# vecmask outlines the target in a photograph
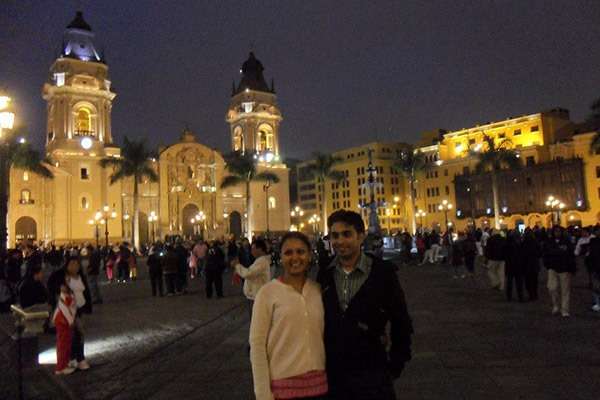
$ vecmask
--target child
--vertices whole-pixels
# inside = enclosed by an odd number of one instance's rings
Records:
[[[56,345],[57,353],[57,362],[55,374],[60,375],[67,375],[73,373],[76,369],[69,367],[69,363],[71,352],[72,331],[76,313],[76,306],[73,294],[65,283],[61,287],[61,292],[59,300],[53,316],[53,322],[56,327],[57,341]]]

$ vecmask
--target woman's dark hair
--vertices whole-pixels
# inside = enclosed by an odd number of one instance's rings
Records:
[[[70,255],[66,257],[64,261],[63,268],[66,269],[70,262],[74,260],[78,262],[81,266],[79,256],[71,255]]]
[[[42,266],[39,264],[33,264],[27,267],[26,276],[28,278],[32,278],[38,273],[42,271]]]
[[[351,226],[360,234],[365,232],[365,227],[364,222],[360,214],[350,210],[341,209],[341,210],[336,211],[329,216],[327,222],[329,229],[337,222],[341,222]]]
[[[295,239],[302,241],[310,251],[312,248],[311,244],[307,236],[300,232],[296,231],[292,231],[284,234],[281,239],[280,244],[280,249],[283,248],[284,243],[288,240]]]
[[[255,239],[252,243],[252,245],[256,247],[257,249],[261,249],[264,253],[267,253],[268,252],[267,245],[265,241],[265,240],[258,238],[260,239]]]

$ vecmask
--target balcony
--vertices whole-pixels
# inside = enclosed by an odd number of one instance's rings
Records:
[[[19,204],[26,205],[31,205],[35,203],[36,202],[32,199],[19,199]]]
[[[95,132],[92,130],[75,130],[73,134],[77,137],[82,136],[95,136]]]

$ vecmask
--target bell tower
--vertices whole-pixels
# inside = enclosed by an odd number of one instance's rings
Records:
[[[264,68],[261,62],[255,57],[254,53],[250,52],[248,59],[244,62],[240,71],[241,79],[239,83],[233,82],[232,95],[226,118],[226,122],[230,125],[231,145],[232,150],[254,154],[260,162],[278,162],[280,157],[279,150],[279,127],[282,117],[277,102],[273,80],[270,86],[266,83],[263,73]]]
[[[80,151],[90,151],[98,153],[107,145],[111,145],[113,141],[111,129],[111,115],[112,103],[116,95],[111,89],[107,66],[101,53],[94,44],[95,36],[89,24],[84,20],[82,12],[77,12],[75,17],[67,27],[64,34],[60,55],[51,66],[48,79],[44,85],[42,96],[47,103],[47,124],[46,145],[47,153],[52,156],[60,156],[56,153]]]

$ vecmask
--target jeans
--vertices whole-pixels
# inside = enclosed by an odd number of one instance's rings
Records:
[[[78,309],[76,316],[75,322],[73,326],[71,346],[71,358],[79,362],[85,360],[84,349],[84,341],[83,324],[82,313]]]
[[[167,293],[174,294],[177,287],[177,274],[175,273],[168,273],[170,274],[165,274],[164,277],[166,285]]]
[[[493,288],[497,288],[500,290],[504,290],[505,286],[505,262],[497,260],[488,260],[488,274],[491,284]]]
[[[222,271],[214,271],[210,270],[205,272],[205,277],[206,277],[205,281],[206,287],[205,285],[206,294],[207,298],[211,298],[213,293],[213,284],[216,291],[217,297],[223,297],[223,288]]]
[[[159,296],[163,296],[163,275],[161,270],[152,270],[152,268],[149,272],[151,284],[152,292],[152,296],[156,296],[158,292]]]
[[[547,287],[550,293],[554,310],[560,309],[562,315],[569,314],[570,306],[570,296],[571,274],[567,272],[558,273],[554,270],[550,269],[548,271],[548,276]]]
[[[89,285],[92,302],[102,302],[102,298],[99,285],[99,275],[88,275],[88,283]]]

